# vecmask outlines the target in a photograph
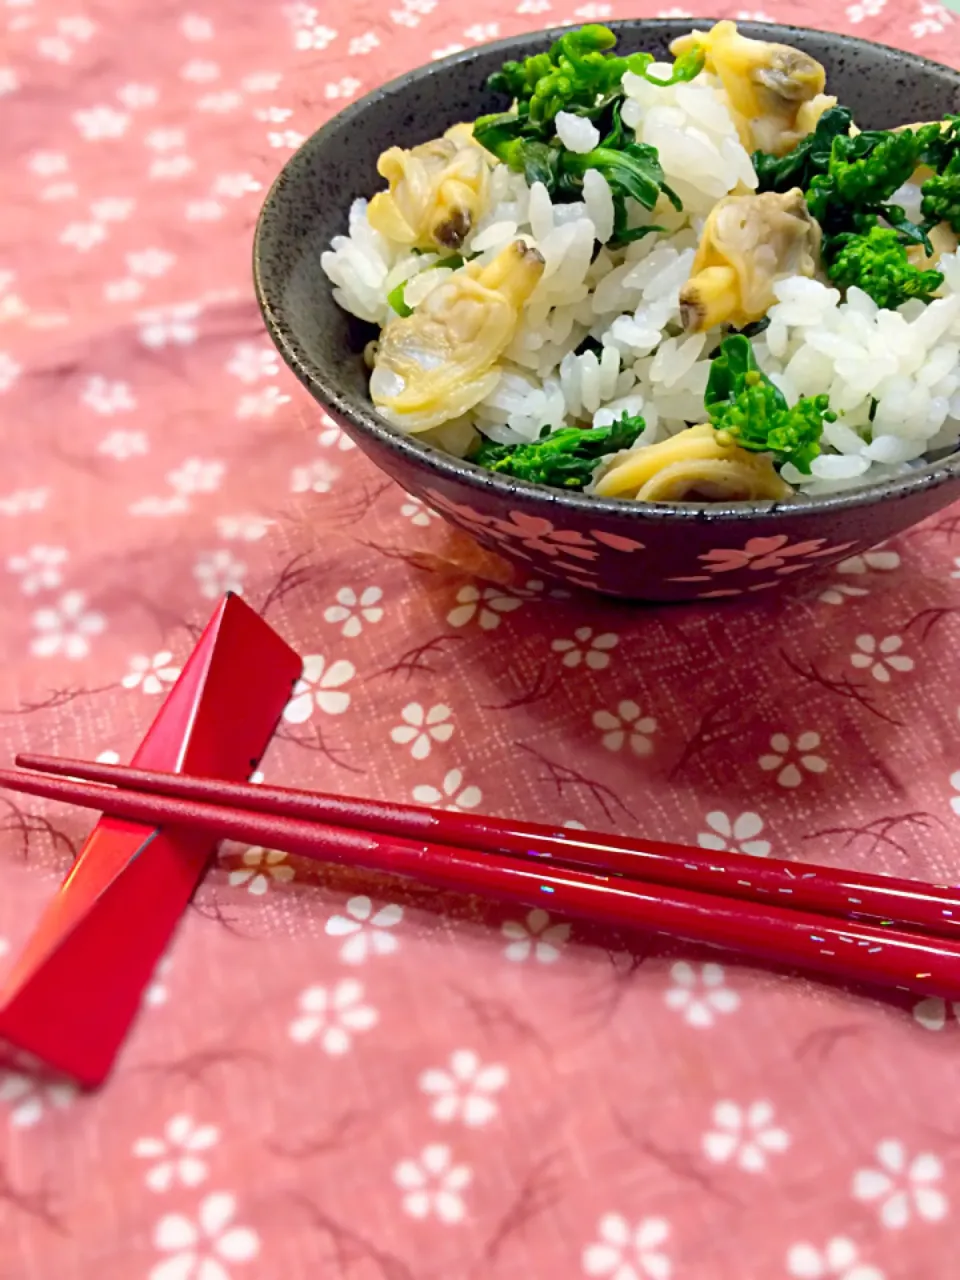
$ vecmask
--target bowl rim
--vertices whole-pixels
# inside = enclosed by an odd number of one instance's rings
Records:
[[[782,501],[713,503],[639,503],[632,499],[599,497],[578,492],[553,489],[496,473],[449,454],[399,430],[378,416],[371,403],[362,405],[341,390],[327,371],[317,363],[284,320],[281,285],[264,266],[272,236],[280,223],[279,208],[286,188],[330,138],[348,129],[371,105],[397,96],[436,73],[470,63],[481,53],[516,53],[526,45],[556,40],[574,23],[509,36],[467,49],[413,68],[373,89],[326,121],[290,156],[272,183],[258,215],[253,242],[253,274],[256,297],[267,330],[288,367],[319,402],[344,419],[362,436],[370,436],[398,456],[433,473],[439,481],[455,482],[505,501],[530,501],[597,518],[640,521],[733,522],[758,518],[793,519],[872,506],[888,498],[908,498],[960,477],[960,451],[901,476],[819,497],[798,497]],[[851,35],[793,25],[750,21],[737,24],[747,34],[761,38],[819,34],[841,48],[884,50],[901,65],[953,79],[960,92],[960,71],[920,55]],[[720,19],[706,18],[642,18],[613,20],[606,23],[615,33],[672,30],[689,20],[692,29],[706,29]]]

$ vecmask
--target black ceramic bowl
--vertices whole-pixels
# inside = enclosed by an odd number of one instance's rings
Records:
[[[507,59],[518,59],[545,48],[559,31],[520,36],[455,55],[409,73],[352,104],[311,137],[289,161],[268,194],[257,228],[254,253],[256,289],[267,327],[284,360],[313,395],[381,469],[480,542],[538,571],[609,595],[642,600],[720,598],[773,589],[798,573],[823,567],[893,535],[960,497],[960,455],[930,464],[905,477],[827,498],[716,505],[631,503],[560,492],[495,475],[404,436],[378,417],[369,400],[361,349],[372,333],[335,304],[319,259],[334,235],[344,232],[350,201],[380,188],[375,160],[386,147],[423,142],[455,123],[504,106],[484,89],[487,76]],[[853,110],[862,127],[883,128],[937,117],[960,109],[960,74],[921,58],[845,36],[774,25],[746,23],[744,33],[801,47],[825,64],[828,90]],[[666,58],[669,41],[692,28],[690,19],[614,22],[622,51],[647,50]]]

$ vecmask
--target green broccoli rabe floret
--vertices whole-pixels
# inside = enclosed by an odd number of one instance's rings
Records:
[[[900,133],[884,132],[863,132],[854,137],[839,135],[833,139],[827,172],[814,175],[807,190],[808,207],[827,235],[849,231],[857,216],[882,214],[884,204],[910,177],[917,166],[922,148],[918,135],[906,130]]]
[[[749,340],[741,334],[723,340],[719,354],[712,362],[704,399],[706,410],[715,429],[746,450],[773,454],[778,465],[790,462],[802,473],[809,474],[811,461],[819,454],[823,422],[836,420],[837,415],[830,410],[828,396],[803,397],[791,408],[783,395],[758,366]]]
[[[936,270],[920,270],[909,262],[906,249],[896,229],[873,225],[866,234],[851,233],[837,236],[831,246],[831,256],[826,268],[832,282],[844,290],[856,286],[862,289],[882,308],[895,309],[912,297],[927,302],[943,282],[944,276]]]
[[[929,225],[933,226],[942,221],[948,222],[954,231],[960,233],[960,152],[953,155],[947,163],[942,172],[928,179],[922,186],[922,212]]]
[[[784,156],[777,156],[757,150],[752,157],[758,180],[758,192],[774,191],[784,193],[798,187],[806,191],[816,175],[825,174],[829,166],[833,141],[837,136],[848,134],[853,115],[846,107],[836,106],[825,111],[818,121],[814,132],[801,139],[793,149]]]
[[[610,426],[589,428],[563,427],[530,444],[502,445],[485,440],[471,457],[471,461],[490,470],[534,483],[562,489],[581,490],[589,483],[601,458],[631,446],[646,427],[643,417],[624,415]]]

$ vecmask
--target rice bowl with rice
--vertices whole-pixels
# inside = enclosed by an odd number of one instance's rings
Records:
[[[809,56],[740,36],[731,22],[676,42],[674,65],[614,58],[599,27],[564,36],[550,52],[503,77],[518,91],[509,112],[456,126],[441,139],[383,153],[379,167],[390,188],[350,209],[348,234],[336,237],[321,262],[341,307],[381,330],[369,353],[372,403],[391,425],[479,465],[555,487],[647,501],[693,501],[824,495],[900,476],[960,442],[960,276],[953,208],[960,130],[952,119],[896,133],[861,133],[830,97]],[[745,254],[734,242],[760,226]]]

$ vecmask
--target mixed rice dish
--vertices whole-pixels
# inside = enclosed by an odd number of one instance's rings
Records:
[[[847,109],[826,92],[824,67],[803,51],[744,37],[732,21],[675,40],[671,65],[642,52],[619,57],[611,30],[597,24],[570,31],[542,54],[503,66],[488,85],[505,96],[505,110],[456,125],[436,139],[382,153],[377,168],[389,186],[350,209],[348,234],[336,237],[321,261],[339,305],[380,330],[365,351],[372,405],[391,426],[486,469],[556,488],[649,502],[788,501],[793,494],[822,495],[899,476],[960,443],[960,115],[886,131],[861,131]]]

